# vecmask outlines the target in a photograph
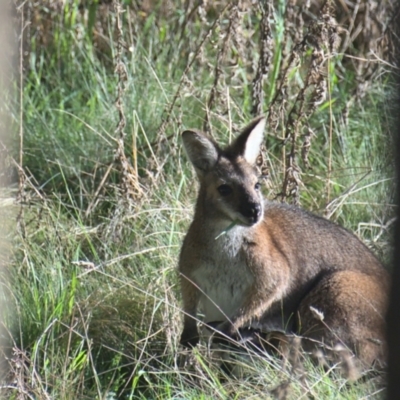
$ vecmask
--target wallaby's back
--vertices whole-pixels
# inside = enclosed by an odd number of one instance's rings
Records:
[[[250,124],[229,148],[222,149],[199,131],[188,131],[182,134],[186,150],[201,182],[194,219],[182,246],[179,267],[185,316],[181,343],[193,346],[199,341],[196,320],[198,304],[202,308],[205,323],[218,323],[218,331],[233,338],[242,326],[256,326],[265,330],[286,329],[331,346],[340,343],[350,348],[367,365],[376,360],[383,363],[385,358],[384,319],[389,283],[388,274],[374,255],[354,234],[331,222],[295,207],[263,200],[255,166],[263,138],[264,119],[257,119]]]

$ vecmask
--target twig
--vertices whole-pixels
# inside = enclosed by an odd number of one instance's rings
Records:
[[[260,1],[259,5],[262,15],[260,26],[260,52],[256,75],[255,76],[252,85],[252,110],[251,112],[254,117],[261,115],[263,103],[263,85],[264,77],[268,75],[272,56],[272,40],[271,29],[269,21],[269,6]]]
[[[115,135],[117,139],[117,147],[115,155],[115,160],[117,163],[121,172],[122,186],[121,188],[124,195],[124,199],[130,204],[136,201],[141,194],[141,190],[135,169],[131,166],[125,154],[125,139],[126,135],[125,131],[126,123],[126,118],[124,112],[123,102],[124,86],[127,79],[127,72],[126,67],[122,60],[122,52],[124,47],[123,42],[122,22],[121,15],[123,11],[119,0],[113,0],[114,9],[116,18],[117,44],[117,49],[115,57],[115,71],[118,77],[117,90],[117,97],[115,105],[118,112],[119,120],[115,131]]]
[[[210,121],[210,117],[209,113],[213,106],[218,92],[218,84],[223,73],[222,64],[226,55],[228,49],[232,34],[235,30],[235,26],[237,23],[239,12],[237,2],[234,4],[228,4],[230,8],[231,12],[229,16],[229,24],[223,40],[221,45],[217,54],[217,58],[214,69],[214,78],[213,85],[210,91],[206,106],[206,112],[203,130],[208,133],[211,133]]]
[[[171,102],[164,112],[164,116],[160,125],[157,131],[157,141],[155,144],[158,149],[161,143],[174,137],[174,134],[167,137],[165,135],[165,130],[169,122],[171,117],[172,111],[178,98],[182,88],[186,80],[189,71],[196,60],[203,46],[210,36],[216,26],[224,15],[229,6],[229,2],[222,10],[211,26],[205,34],[196,49],[191,59],[186,66],[181,78],[177,89],[173,98]]]
[[[19,100],[20,104],[19,115],[19,158],[18,179],[19,177],[18,188],[17,201],[20,205],[20,207],[17,218],[17,227],[24,238],[25,233],[24,218],[24,211],[23,204],[26,196],[25,191],[25,174],[23,168],[23,157],[24,135],[24,96],[23,86],[24,76],[24,67],[23,63],[24,57],[24,46],[23,33],[27,25],[25,25],[24,11],[25,1],[19,8],[21,19],[20,43],[19,50]]]

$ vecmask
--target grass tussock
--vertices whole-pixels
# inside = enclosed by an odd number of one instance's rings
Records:
[[[202,128],[221,142],[226,143],[255,115],[267,114],[268,132],[259,164],[265,179],[264,193],[268,198],[295,203],[339,222],[354,232],[384,260],[388,259],[393,211],[390,120],[390,66],[381,60],[391,55],[391,2],[333,2],[279,1],[253,4],[249,1],[189,2],[133,1],[92,2],[71,1],[15,2],[15,20],[20,22],[19,72],[23,79],[10,96],[7,110],[20,134],[21,149],[16,143],[1,143],[2,160],[7,160],[9,188],[0,206],[19,222],[8,239],[14,248],[2,280],[2,295],[6,300],[4,352],[8,373],[0,386],[1,396],[12,399],[57,399],[238,398],[318,399],[383,398],[382,377],[376,372],[373,378],[352,382],[353,370],[314,364],[295,345],[278,357],[243,350],[229,361],[235,373],[225,374],[204,344],[189,355],[178,346],[181,325],[180,301],[175,269],[181,241],[190,220],[195,196],[194,175],[183,156],[179,135],[184,128]],[[9,204],[12,197],[18,197],[18,204]]]

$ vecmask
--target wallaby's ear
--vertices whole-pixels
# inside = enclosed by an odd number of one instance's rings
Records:
[[[182,133],[182,138],[185,149],[190,161],[194,166],[199,176],[201,176],[213,167],[217,163],[218,159],[218,146],[202,132],[194,130],[187,130]]]
[[[266,123],[265,117],[259,117],[251,122],[242,132],[231,146],[230,150],[234,153],[242,155],[247,162],[253,166],[256,162],[257,158],[260,153],[262,144],[264,139],[264,130]]]

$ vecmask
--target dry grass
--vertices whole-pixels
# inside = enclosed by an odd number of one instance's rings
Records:
[[[355,120],[356,110],[375,106],[368,94],[377,88],[373,81],[384,76],[386,67],[378,60],[389,57],[391,3],[362,0],[330,3],[297,1],[254,4],[250,1],[182,2],[134,1],[122,7],[120,1],[91,3],[74,1],[18,2],[20,13],[14,17],[25,20],[20,50],[21,72],[20,97],[16,123],[20,125],[23,154],[5,144],[1,146],[13,166],[18,165],[22,211],[20,232],[14,236],[15,251],[10,282],[5,285],[12,296],[9,307],[18,322],[8,322],[10,375],[0,390],[10,398],[112,398],[118,391],[134,398],[197,398],[203,393],[205,398],[262,398],[266,394],[280,399],[358,397],[382,390],[370,380],[351,387],[336,370],[313,366],[300,350],[297,340],[277,357],[246,351],[233,359],[234,367],[242,371],[240,381],[224,374],[210,361],[208,349],[203,346],[190,356],[186,368],[178,368],[183,356],[177,342],[180,331],[180,305],[176,289],[175,265],[181,241],[189,220],[194,196],[190,173],[182,158],[179,134],[183,128],[200,126],[225,143],[253,116],[266,113],[270,125],[260,164],[271,198],[302,204],[325,213],[332,219],[344,219],[350,228],[364,222],[363,239],[372,246],[388,248],[387,239],[391,211],[387,186],[374,199],[378,205],[346,209],[346,201],[365,189],[367,199],[381,181],[365,181],[371,172],[357,172],[361,161],[353,155],[382,152],[381,143],[368,145],[359,138],[370,120]],[[349,365],[344,375],[350,381],[355,372]],[[371,141],[379,139],[380,127],[371,133]],[[342,168],[345,157],[356,160]],[[381,182],[389,178],[382,171]]]
[[[176,24],[176,35],[168,39],[176,41],[177,52],[182,60],[187,60],[175,94],[166,106],[155,140],[152,145],[157,163],[147,166],[151,176],[162,178],[161,168],[171,149],[162,142],[173,140],[180,129],[179,112],[181,100],[196,88],[195,78],[197,69],[208,69],[213,81],[204,104],[203,129],[213,135],[213,125],[219,121],[234,131],[241,127],[233,122],[232,114],[239,115],[241,120],[245,119],[243,110],[236,104],[235,95],[227,89],[243,84],[235,67],[239,62],[244,68],[244,72],[252,77],[252,115],[268,114],[270,134],[283,142],[280,177],[280,191],[276,186],[276,197],[299,204],[299,191],[302,185],[302,172],[310,168],[309,155],[312,142],[317,134],[309,122],[319,105],[327,100],[331,107],[332,68],[336,68],[338,77],[346,71],[354,71],[354,101],[359,101],[378,72],[379,60],[389,58],[392,10],[393,6],[390,1],[374,2],[364,0],[351,2],[290,1],[283,10],[281,3],[255,7],[248,1],[200,3],[194,1],[185,3],[183,23],[177,23],[176,14],[180,6],[179,2],[160,3],[156,1],[134,2],[122,12],[115,10],[119,3],[101,2],[97,5],[87,6],[79,1],[67,2],[48,1],[34,7],[32,2],[24,2],[23,15],[28,24],[24,32],[24,54],[29,55],[33,42],[37,53],[42,48],[53,48],[60,53],[60,44],[55,41],[58,29],[82,29],[75,36],[83,42],[85,34],[89,35],[98,56],[108,66],[115,66],[119,81],[117,88],[117,107],[120,115],[115,134],[117,146],[116,159],[124,188],[122,197],[135,198],[141,191],[136,157],[144,148],[134,149],[132,161],[125,158],[126,120],[121,101],[126,74],[123,53],[135,48],[137,35],[152,16],[170,19]],[[278,42],[272,40],[270,21],[281,12],[282,26],[273,26]],[[96,202],[108,176],[100,176],[90,210]],[[331,201],[330,186],[332,165],[330,159],[326,187],[326,205]],[[204,49],[212,43],[215,49],[215,59],[204,59]],[[332,147],[332,120],[328,138]],[[198,29],[199,21],[202,26],[192,39],[192,32]],[[112,168],[109,164],[104,174],[109,175]],[[258,60],[254,58],[254,51],[258,49]],[[174,133],[166,134],[173,127]],[[28,67],[28,56],[24,64]],[[349,107],[345,104],[344,114]],[[267,174],[267,164],[263,167]]]

